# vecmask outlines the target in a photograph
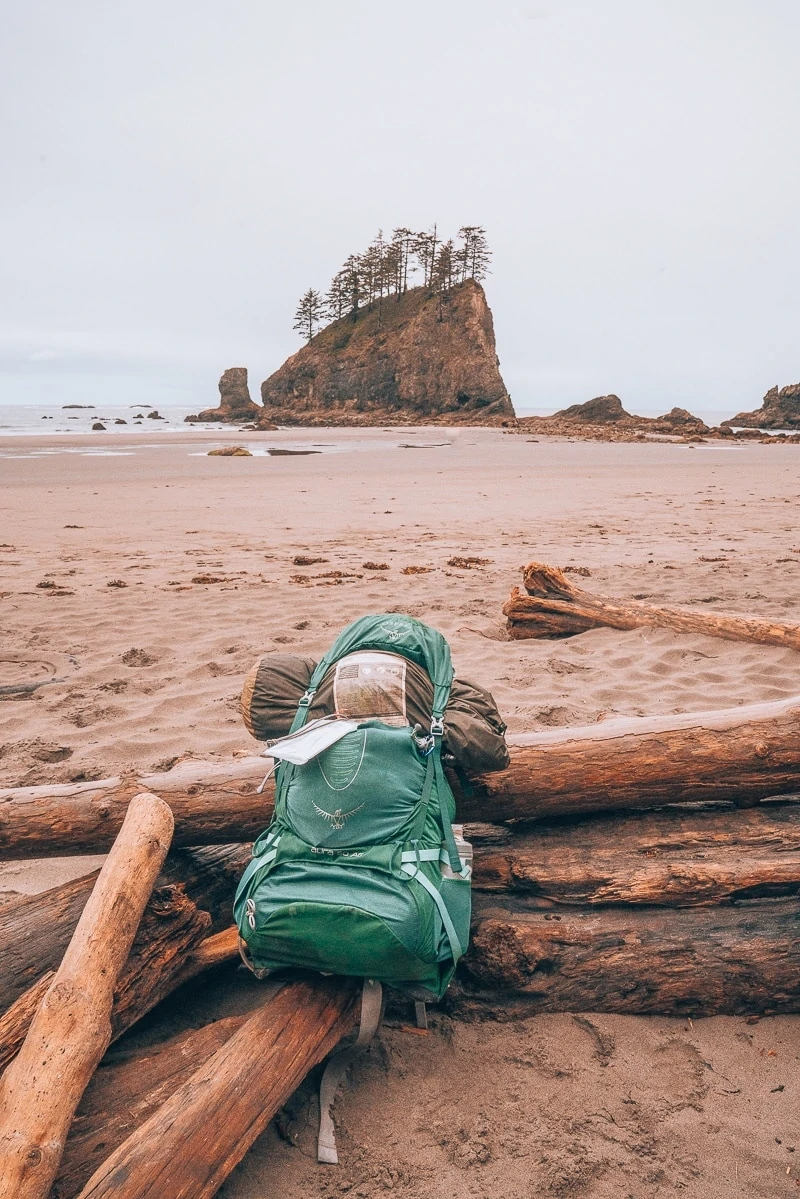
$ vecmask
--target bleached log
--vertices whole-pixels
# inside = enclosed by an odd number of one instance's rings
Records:
[[[515,586],[502,610],[507,619],[507,630],[512,639],[565,637],[603,626],[621,630],[629,630],[640,627],[666,627],[684,633],[696,633],[725,639],[775,645],[800,651],[800,624],[789,625],[761,618],[705,612],[689,608],[660,607],[642,602],[613,599],[576,587],[559,568],[532,561],[523,571],[524,592]]]
[[[121,831],[97,879],[54,980],[39,1005],[20,1051],[0,1080],[0,1199],[46,1199],[58,1167],[70,1122],[87,1083],[109,1043],[114,985],[126,960],[146,904],[169,847],[174,823],[168,806],[156,796],[144,792],[132,800]]]

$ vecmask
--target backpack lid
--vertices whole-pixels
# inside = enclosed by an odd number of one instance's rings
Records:
[[[453,670],[449,645],[441,633],[410,616],[395,613],[364,616],[351,623],[342,631],[334,644],[313,671],[306,696],[310,697],[302,708],[307,707],[311,695],[315,692],[327,671],[341,658],[359,649],[380,650],[406,658],[424,668],[430,677],[434,690],[432,712],[434,720],[441,722],[448,700],[453,677]]]

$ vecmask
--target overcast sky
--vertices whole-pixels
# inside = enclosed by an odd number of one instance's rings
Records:
[[[214,0],[5,0],[0,34],[2,270],[0,321],[0,402],[214,403],[218,375],[229,365],[247,365],[252,390],[300,344],[291,324],[298,296],[311,285],[323,290],[345,256],[367,244],[378,228],[485,225],[495,256],[487,286],[505,381],[518,407],[563,405],[613,391],[634,411],[756,407],[768,386],[800,381],[800,3],[796,0],[402,0]]]

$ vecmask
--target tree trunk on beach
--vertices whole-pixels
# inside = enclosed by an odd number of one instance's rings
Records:
[[[0,1010],[7,1008],[46,972],[57,968],[97,877],[95,873],[36,895],[26,896],[0,907]],[[249,845],[229,845],[195,850],[182,850],[170,854],[145,912],[144,920],[159,925],[159,911],[182,911],[174,891],[184,895],[199,909],[211,915],[211,931],[219,931],[230,926],[233,892],[250,856]]]
[[[682,808],[536,825],[532,830],[513,835],[500,845],[475,848],[473,886],[478,891],[515,893],[549,908],[554,905],[639,905],[683,907],[719,904],[758,897],[800,894],[800,804],[786,803],[739,811],[728,809],[705,811]]]
[[[586,591],[570,582],[560,569],[532,561],[523,571],[524,592],[515,587],[502,610],[507,619],[508,634],[512,639],[565,637],[603,626],[623,630],[645,627],[665,627],[686,633],[697,633],[726,639],[778,645],[800,651],[800,625],[786,625],[765,619],[703,612],[688,608],[664,608],[640,602],[612,599]]]
[[[475,895],[472,943],[463,963],[468,982],[453,998],[458,1003],[495,1012],[586,1011],[698,1016],[723,1014],[790,1013],[800,1012],[800,910],[796,901],[760,899],[732,906],[703,907],[680,910],[644,908],[559,909],[557,913],[525,909],[520,900]]]
[[[247,1021],[247,1014],[225,1018],[176,1035],[154,1047],[138,1048],[106,1056],[87,1087],[70,1130],[59,1170],[51,1192],[51,1199],[73,1199],[92,1174],[118,1146],[155,1111]]]
[[[112,1041],[116,1039],[170,993],[204,971],[234,959],[238,953],[238,931],[234,927],[210,936],[206,935],[211,922],[208,913],[199,911],[194,903],[179,892],[165,900],[163,890],[161,896],[165,906],[157,909],[157,916],[146,910],[127,961],[116,986],[112,1014]],[[55,977],[54,971],[49,971],[13,1003],[0,1018],[0,1072],[18,1052],[41,1000]]]
[[[66,856],[107,851],[118,831],[131,797],[144,789],[160,795],[173,810],[176,828],[172,847],[251,841],[268,825],[272,810],[271,790],[263,799],[254,793],[272,763],[262,757],[252,756],[222,764],[190,760],[165,773],[119,776],[95,781],[19,788],[0,788],[0,857],[5,859],[55,855]]]
[[[171,1196],[191,1195],[193,1199],[209,1199],[220,1186],[307,1073],[356,1025],[358,985],[354,979],[331,978],[290,984],[261,1008],[158,1109],[111,1154],[80,1191],[80,1199],[167,1199]]]
[[[4,1161],[0,1184],[0,1199],[46,1199],[58,1167],[71,1120],[88,1082],[111,1039],[111,1014],[116,980],[126,960],[146,904],[167,853],[174,825],[169,807],[156,796],[144,792],[133,799],[119,835],[97,879],[60,966],[33,1019],[21,1049],[0,1080],[0,1160]]]
[[[722,799],[747,806],[769,796],[800,793],[800,698],[728,709],[671,716],[614,719],[579,728],[564,728],[512,738],[511,764],[505,771],[484,775],[473,781],[473,796],[459,800],[459,815],[464,819],[502,820],[550,817],[607,810],[656,807],[672,803]]]
[[[453,779],[460,819],[496,821],[536,818],[614,809],[657,807],[669,803],[704,799],[749,804],[769,796],[800,793],[800,696],[781,701],[673,716],[621,718],[582,727],[554,729],[509,737],[511,764],[507,769],[473,779],[471,796],[462,794],[457,780]],[[6,859],[105,850],[116,832],[133,782],[110,779],[64,786],[0,790],[0,851]],[[190,772],[180,767],[170,774],[144,777],[138,786],[158,782],[175,814],[177,842],[221,843],[227,839],[252,840],[268,824],[272,811],[272,784],[263,797],[254,793],[266,769],[263,757],[237,759],[225,765],[192,762]],[[80,902],[65,893],[60,903]],[[4,914],[0,909],[0,950]]]

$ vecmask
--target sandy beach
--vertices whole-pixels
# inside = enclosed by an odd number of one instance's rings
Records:
[[[757,444],[604,443],[523,436],[501,430],[430,428],[217,433],[164,436],[153,433],[0,439],[0,685],[55,678],[29,696],[0,702],[0,779],[5,786],[100,778],[126,769],[164,770],[185,756],[220,760],[257,751],[237,712],[242,678],[256,656],[273,648],[320,656],[346,622],[368,611],[404,611],[437,626],[449,638],[457,673],[491,688],[512,733],[594,721],[614,715],[663,714],[780,699],[800,693],[800,656],[788,650],[652,630],[596,630],[564,641],[508,642],[500,609],[530,559],[588,570],[587,587],[609,594],[796,621],[800,566],[800,448]],[[332,1195],[426,1197],[462,1194],[507,1199],[540,1196],[743,1198],[793,1196],[800,1186],[800,1130],[797,1124],[800,1023],[796,1017],[683,1019],[586,1015],[540,1015],[517,1024],[457,1023],[440,1014],[426,1039],[390,1025],[353,1075],[336,1108],[342,1166],[325,1169],[314,1162],[311,1088],[301,1090],[219,1192],[229,1199]],[[42,890],[87,869],[96,858],[0,865],[0,896]],[[227,442],[251,447],[253,457],[207,457],[207,450]],[[456,555],[489,559],[468,571],[447,564]],[[152,1017],[139,1035],[157,1040],[162,1026]],[[243,980],[241,1004],[256,1002],[255,986]],[[317,452],[268,456],[267,447]],[[175,1026],[174,1008],[163,1017],[164,1035]]]

